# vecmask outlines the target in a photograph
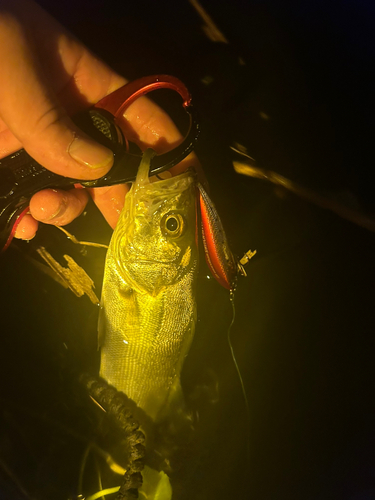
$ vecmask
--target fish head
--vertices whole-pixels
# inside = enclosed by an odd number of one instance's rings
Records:
[[[188,172],[168,179],[150,183],[148,179],[144,182],[135,183],[126,198],[125,205],[113,236],[113,253],[125,281],[134,289],[156,296],[165,288],[178,282],[187,273],[192,271],[197,264],[198,254],[196,240],[196,183],[194,173]]]

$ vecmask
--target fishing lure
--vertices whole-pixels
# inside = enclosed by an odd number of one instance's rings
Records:
[[[204,245],[206,261],[215,279],[225,288],[231,291],[235,289],[238,273],[243,274],[243,268],[236,259],[230,249],[228,241],[220,218],[214,204],[201,184],[198,184],[199,194],[200,211],[202,224],[202,237]]]

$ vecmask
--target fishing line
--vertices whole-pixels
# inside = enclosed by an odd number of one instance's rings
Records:
[[[250,456],[250,408],[249,403],[246,392],[244,383],[238,363],[236,358],[231,340],[231,332],[235,319],[234,288],[230,292],[230,300],[232,307],[232,320],[228,328],[227,334],[227,338],[228,342],[231,352],[232,357],[237,373],[240,383],[244,400],[246,411],[247,420],[248,424],[246,428],[247,439],[247,459],[249,462]]]

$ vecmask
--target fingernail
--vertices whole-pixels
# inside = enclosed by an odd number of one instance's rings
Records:
[[[63,215],[65,212],[67,208],[68,202],[67,198],[64,196],[60,201],[59,205],[58,206],[51,216],[45,218],[40,222],[48,222],[53,220]]]
[[[113,152],[101,145],[92,141],[78,137],[76,137],[70,145],[68,151],[71,157],[76,161],[93,169],[105,168],[111,164],[113,160]]]

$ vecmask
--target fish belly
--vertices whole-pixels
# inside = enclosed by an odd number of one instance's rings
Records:
[[[104,278],[102,296],[102,306],[99,333],[102,338],[100,375],[118,390],[122,391],[150,416],[155,421],[167,415],[175,405],[180,391],[180,373],[184,359],[187,354],[194,334],[196,311],[193,289],[195,271],[194,267],[177,283],[166,287],[155,296],[136,290],[127,284],[111,262],[114,258],[109,249],[107,270]]]

